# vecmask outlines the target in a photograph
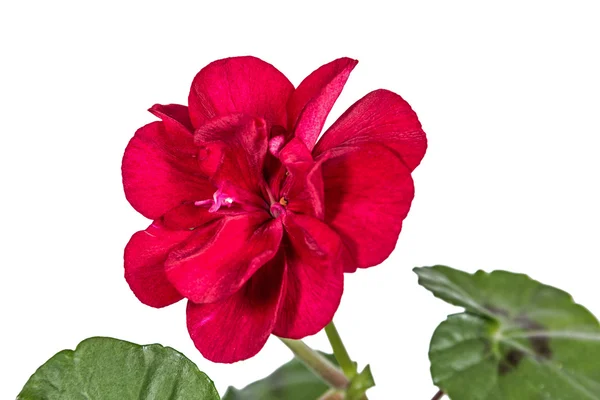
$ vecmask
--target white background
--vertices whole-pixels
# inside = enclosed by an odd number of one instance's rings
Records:
[[[136,128],[155,119],[145,110],[155,103],[186,102],[191,79],[200,68],[219,57],[253,54],[275,65],[296,84],[316,67],[342,55],[361,60],[327,121],[328,125],[358,98],[380,86],[400,93],[415,108],[427,133],[430,147],[422,164],[414,174],[417,195],[394,254],[380,266],[347,277],[345,295],[335,320],[350,352],[361,364],[371,363],[378,386],[369,394],[372,399],[430,399],[435,391],[429,378],[427,350],[432,329],[454,308],[444,305],[418,286],[411,267],[441,263],[471,271],[501,269],[524,272],[541,281],[570,291],[576,300],[600,316],[598,288],[600,228],[600,145],[599,14],[596,1],[551,2],[483,2],[441,1],[333,3],[321,2],[177,2],[73,1],[3,2],[0,8],[0,108],[1,312],[0,399],[14,398],[33,371],[53,354],[93,335],[108,335],[144,344],[158,342],[182,351],[213,378],[221,394],[229,383],[240,387],[264,376],[291,357],[286,348],[273,337],[255,358],[232,365],[217,365],[204,360],[194,347],[185,329],[184,302],[159,311],[138,303],[123,278],[122,251],[131,234],[149,224],[125,202],[119,169],[123,150]],[[322,334],[306,339],[311,345],[327,350],[327,341]]]

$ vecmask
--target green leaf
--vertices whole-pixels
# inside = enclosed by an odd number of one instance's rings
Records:
[[[443,266],[415,268],[420,284],[445,301],[465,308],[466,312],[450,316],[438,326],[432,338],[429,353],[433,382],[454,400],[537,400],[541,399],[564,400],[600,400],[600,326],[596,318],[584,307],[575,303],[568,293],[533,280],[525,275],[503,271],[467,273]]]
[[[51,358],[32,375],[16,400],[167,400],[218,400],[219,396],[211,380],[182,354],[171,348],[155,344],[143,346],[111,338],[101,337],[94,337],[85,340],[79,344],[75,350],[63,350]]]
[[[306,400],[317,399],[329,389],[328,385],[324,382],[312,372],[306,368],[300,360],[295,358],[276,370],[269,376],[253,383],[240,390],[230,387],[224,395],[223,400]],[[323,354],[327,359],[336,365],[338,365],[333,355],[327,354]]]

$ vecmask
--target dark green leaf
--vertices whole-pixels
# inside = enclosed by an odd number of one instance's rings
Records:
[[[306,368],[302,362],[295,358],[279,368],[266,378],[255,382],[240,390],[230,387],[224,395],[223,400],[310,400],[317,399],[329,389],[328,385],[325,383],[312,372]],[[333,355],[322,354],[333,363],[338,365]]]
[[[584,307],[574,303],[570,295],[563,291],[537,282],[525,275],[501,271],[489,273],[479,271],[473,275],[444,266],[415,268],[420,284],[445,301],[465,308],[466,312],[450,316],[438,326],[431,341],[429,353],[433,382],[454,400],[474,400],[478,399],[501,400],[537,400],[541,399],[564,400],[600,400],[600,326],[596,318]]]
[[[171,348],[155,344],[143,346],[111,338],[96,337],[83,340],[75,350],[65,350],[58,353],[50,359],[33,374],[16,400],[178,400],[218,400],[219,396],[211,380],[183,355]]]

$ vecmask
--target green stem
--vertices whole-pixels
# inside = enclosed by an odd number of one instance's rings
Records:
[[[343,392],[339,392],[341,391],[335,389],[331,389],[322,395],[318,400],[344,400],[345,396]]]
[[[299,359],[312,371],[329,385],[329,386],[340,389],[346,389],[349,384],[349,379],[339,369],[320,354],[308,346],[303,341],[282,338],[278,338],[294,353],[294,355]]]
[[[351,360],[347,351],[335,326],[332,320],[325,328],[326,333],[329,341],[332,347],[335,357],[344,373],[351,380],[357,373],[356,365]]]

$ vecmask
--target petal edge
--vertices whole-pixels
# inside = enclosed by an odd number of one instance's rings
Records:
[[[348,58],[340,58],[322,66],[305,78],[291,96],[288,105],[288,127],[293,128],[296,136],[305,143],[308,149],[312,150],[330,111],[341,92],[352,71],[359,61]]]
[[[164,229],[160,223],[156,222],[143,231],[136,232],[125,247],[124,255],[125,275],[126,280],[136,297],[143,303],[151,307],[160,308],[167,306],[180,300],[184,297],[175,289],[167,279],[165,272],[164,265],[170,250],[186,239],[190,233],[185,231],[172,231]]]
[[[387,146],[397,154],[412,171],[419,165],[425,153],[427,146],[427,139],[416,114],[405,100],[395,93],[384,89],[380,89],[369,93],[351,106],[323,135],[317,144],[313,153],[317,156],[338,146],[355,146],[365,143],[376,143]]]
[[[188,100],[191,120],[194,126],[198,127],[214,117],[230,114],[239,113],[263,118],[268,121],[269,126],[276,125],[286,126],[286,104],[294,88],[287,78],[272,65],[258,58],[249,56],[227,58],[215,61],[209,64],[200,71],[193,80]]]

